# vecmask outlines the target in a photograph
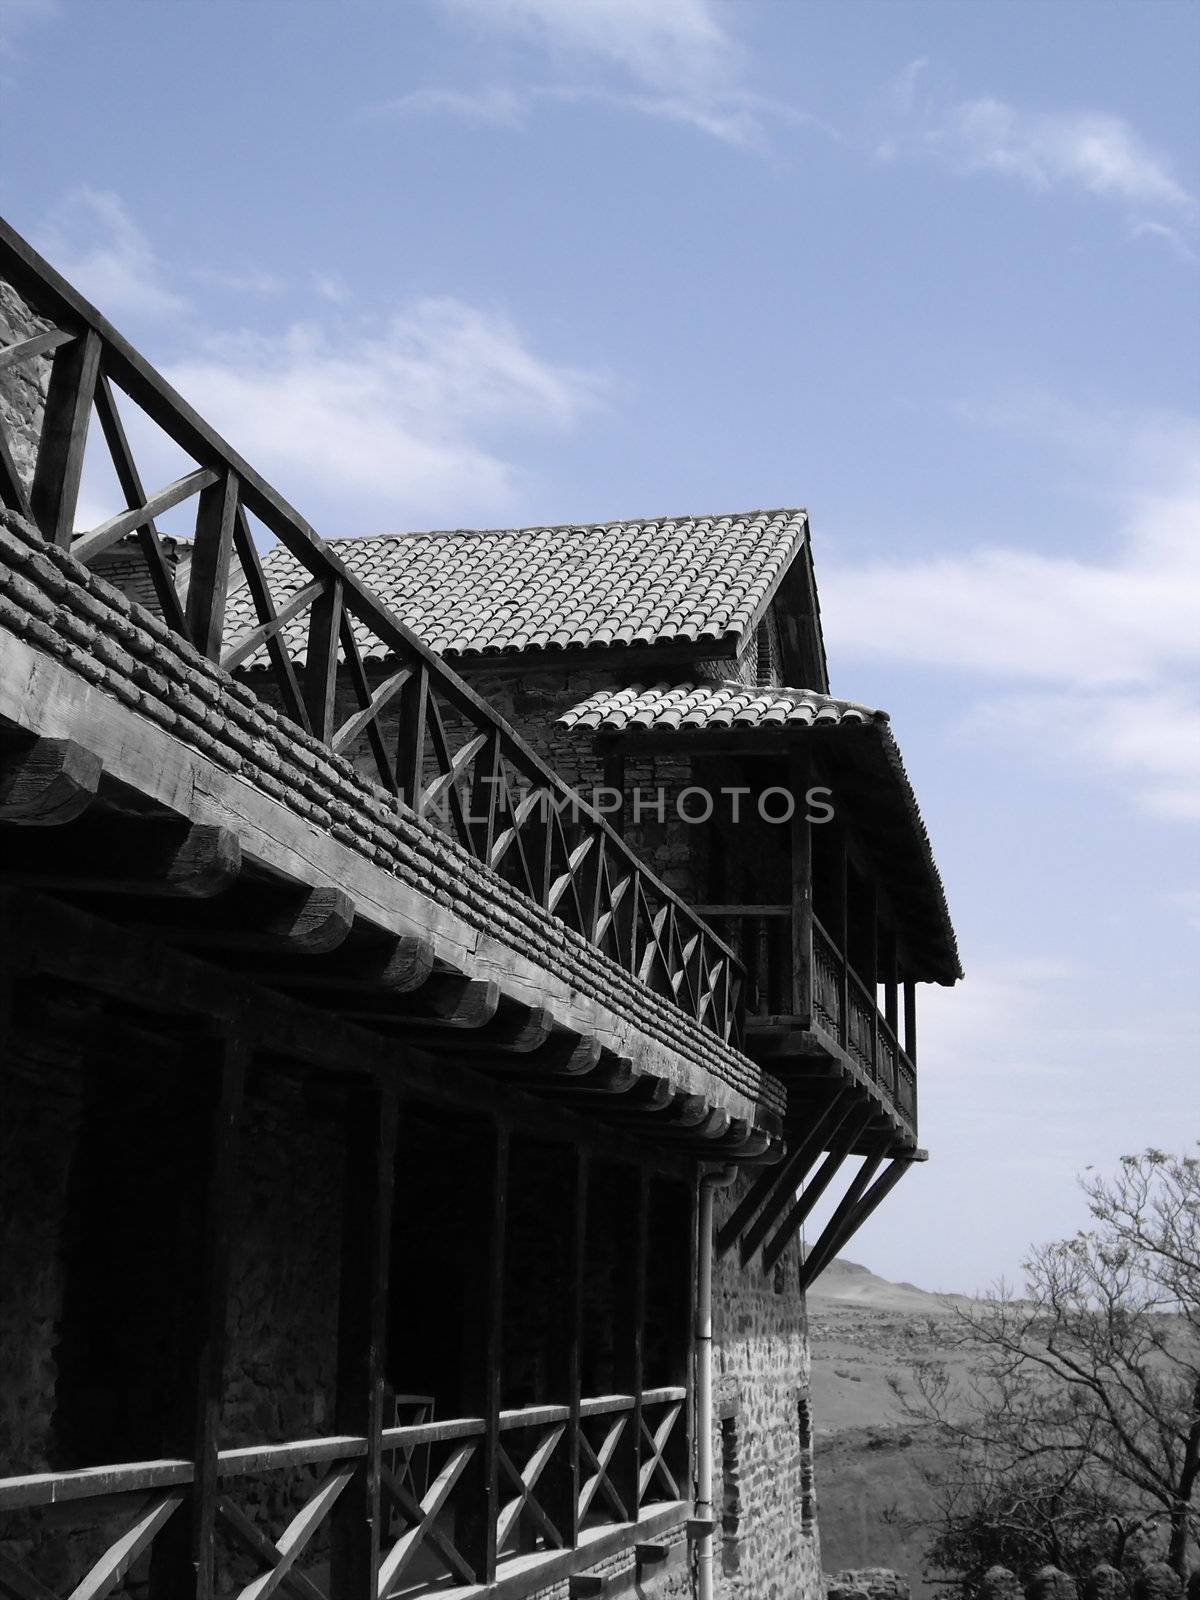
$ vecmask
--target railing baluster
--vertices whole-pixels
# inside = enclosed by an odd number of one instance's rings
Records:
[[[107,375],[101,371],[95,391],[95,405],[121,491],[131,508],[146,505],[146,496]],[[182,605],[163,553],[154,521],[150,520],[137,530],[137,535],[149,572],[159,606],[167,623],[173,630],[190,639]]]
[[[323,591],[313,603],[309,620],[307,652],[303,685],[306,708],[313,735],[327,744],[334,731],[337,687],[338,647],[341,624],[343,593],[341,580],[331,576]]]
[[[232,471],[225,471],[218,480],[201,491],[197,511],[194,547],[189,580],[186,613],[188,632],[197,649],[211,661],[220,660],[239,483]]]
[[[396,773],[399,796],[414,810],[418,810],[422,791],[429,683],[429,667],[423,661],[401,690],[398,721]]]

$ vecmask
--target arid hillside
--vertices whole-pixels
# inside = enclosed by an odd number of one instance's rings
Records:
[[[924,1583],[922,1551],[928,1535],[918,1526],[932,1505],[931,1475],[939,1468],[939,1450],[927,1434],[905,1422],[889,1381],[894,1378],[904,1383],[915,1359],[933,1355],[955,1361],[948,1336],[954,1317],[954,1299],[936,1296],[907,1283],[892,1283],[851,1262],[838,1260],[824,1273],[807,1299],[813,1362],[812,1385],[822,1563],[827,1573],[849,1568],[890,1567],[909,1577],[915,1597],[939,1592]]]

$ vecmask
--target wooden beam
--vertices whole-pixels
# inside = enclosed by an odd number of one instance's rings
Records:
[[[195,645],[209,661],[221,661],[224,618],[239,492],[238,478],[230,469],[201,491],[197,512],[195,539],[188,584],[186,618],[189,635]]]
[[[825,1160],[772,1237],[763,1247],[763,1270],[769,1272],[795,1234],[800,1228],[874,1116],[874,1106],[861,1107],[847,1119],[832,1142]]]
[[[354,905],[348,894],[337,888],[269,888],[242,880],[231,892],[182,909],[176,903],[137,917],[139,924],[187,946],[233,952],[254,951],[311,956],[335,950],[346,941],[354,922]]]
[[[198,1044],[196,1053],[209,1106],[210,1128],[203,1179],[199,1275],[189,1312],[181,1321],[187,1341],[177,1412],[165,1446],[194,1461],[191,1490],[181,1514],[171,1519],[154,1543],[150,1571],[150,1600],[212,1600],[216,1582],[216,1527],[218,1492],[218,1453],[225,1370],[231,1251],[238,1205],[238,1175],[245,1077],[251,1053],[247,1037],[236,1034]]]
[[[95,392],[95,405],[119,484],[129,507],[146,504],[146,494],[124,428],[109,379],[101,372]],[[159,540],[158,530],[151,519],[137,530],[138,541],[149,571],[160,610],[169,628],[191,640],[181,602]]]
[[[485,1418],[484,1438],[463,1474],[459,1526],[455,1542],[481,1582],[490,1583],[497,1574],[497,1519],[499,1508],[499,1417],[502,1394],[501,1360],[510,1149],[509,1125],[497,1118],[490,1157],[490,1205],[486,1216],[480,1218],[482,1253],[478,1264],[477,1291],[466,1297],[471,1317],[466,1348],[471,1351],[465,1376],[465,1398],[470,1414]]]
[[[893,1159],[886,1171],[878,1177],[869,1190],[861,1195],[847,1211],[827,1248],[819,1252],[816,1246],[801,1268],[799,1288],[803,1294],[858,1230],[914,1163],[910,1157],[902,1156]]]
[[[375,1025],[389,1024],[396,1027],[424,1029],[430,1036],[455,1030],[470,1030],[485,1027],[495,1017],[500,1005],[500,989],[497,981],[472,979],[459,974],[435,973],[410,998],[403,1010],[396,1007],[371,1009],[365,1002],[358,1008],[352,1006],[338,1007],[344,1015],[369,1020]]]
[[[195,469],[151,495],[143,504],[125,510],[77,537],[72,543],[71,552],[75,559],[86,565],[127,535],[138,531],[158,516],[198,494],[215,482],[217,475],[208,469]]]
[[[799,1141],[785,1157],[782,1165],[768,1169],[755,1181],[717,1234],[716,1249],[718,1257],[727,1253],[746,1227],[753,1223],[759,1212],[775,1197],[779,1206],[764,1225],[757,1239],[762,1238],[788,1197],[799,1185],[823,1148],[825,1140],[833,1134],[850,1108],[851,1098],[845,1089],[834,1090],[827,1104]]]
[[[62,345],[70,342],[77,336],[68,330],[53,328],[0,349],[0,371],[40,355],[48,354]]]
[[[903,985],[904,1027],[903,1048],[912,1063],[916,1065],[917,1055],[916,986],[913,980],[906,978]]]
[[[96,797],[102,771],[100,759],[86,748],[70,740],[42,738],[22,748],[0,748],[0,822],[37,826],[57,826],[77,819]]]
[[[327,744],[333,736],[338,678],[338,648],[342,619],[344,591],[342,581],[331,577],[314,601],[310,612],[306,658],[303,675],[303,694],[310,727],[314,735]]]
[[[305,962],[303,969],[262,964],[251,969],[258,980],[280,988],[298,987],[317,1004],[338,1003],[347,996],[378,991],[392,996],[418,990],[432,975],[435,957],[432,940],[417,936],[381,935],[365,942],[356,937],[330,951]]]
[[[350,1089],[347,1106],[335,1431],[366,1437],[369,1449],[331,1512],[331,1592],[350,1600],[375,1600],[381,1540],[381,1446],[388,1290],[397,1117],[397,1096],[369,1082]]]
[[[799,1286],[802,1293],[832,1258],[848,1234],[848,1225],[867,1187],[884,1158],[887,1145],[880,1144],[863,1158],[862,1164],[822,1232],[802,1263]]]
[[[61,346],[54,352],[30,499],[33,518],[46,540],[66,549],[71,542],[91,412],[101,356],[101,338],[90,328],[69,343]]]
[[[190,824],[165,818],[115,815],[82,820],[48,839],[35,835],[22,838],[20,853],[0,870],[6,882],[42,889],[133,896],[203,899],[222,893],[236,882],[242,864],[238,836],[228,828],[204,824]]]

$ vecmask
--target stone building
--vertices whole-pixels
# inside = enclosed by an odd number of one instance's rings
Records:
[[[0,1352],[0,1595],[330,1597],[809,1596],[820,1590],[804,1289],[923,1152],[916,1142],[915,987],[959,976],[953,933],[916,804],[885,716],[830,695],[806,515],[799,511],[325,542],[12,230],[0,229],[0,1023]],[[123,421],[136,406],[190,454],[196,469],[161,491],[142,485]],[[98,528],[75,525],[84,450],[94,418],[125,499]],[[195,499],[195,539],[168,540],[154,520]]]

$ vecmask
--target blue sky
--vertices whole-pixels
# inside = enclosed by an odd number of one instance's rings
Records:
[[[851,1252],[887,1275],[963,1290],[1018,1271],[1024,1245],[1079,1225],[1072,1173],[1150,1143],[1177,1147],[1198,1134],[1200,903],[1200,330],[1200,7],[1174,0],[854,0],[854,4],[669,0],[243,0],[0,0],[0,207],[326,534],[806,505],[811,512],[835,692],[889,708],[928,820],[960,933],[968,983],[926,999],[922,1024],[922,1135],[934,1158],[872,1219]]]

